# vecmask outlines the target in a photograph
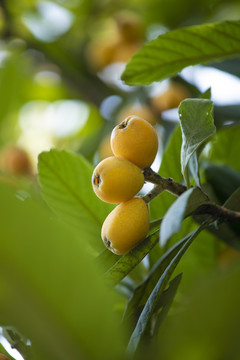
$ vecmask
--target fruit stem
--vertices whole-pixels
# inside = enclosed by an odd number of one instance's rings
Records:
[[[164,190],[161,184],[157,184],[159,185],[155,185],[152,190],[147,193],[146,195],[142,196],[142,198],[147,204],[156,197],[162,192],[164,191]]]
[[[143,169],[143,173],[145,180],[154,184],[159,185],[158,189],[160,190],[161,188],[161,192],[165,190],[177,196],[179,196],[188,189],[187,188],[187,187],[179,183],[178,183],[171,178],[165,178],[161,177],[158,173],[154,172],[150,167]]]

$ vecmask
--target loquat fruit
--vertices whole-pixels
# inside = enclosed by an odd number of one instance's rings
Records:
[[[93,173],[92,177],[92,181],[93,189],[97,196],[102,200],[108,203],[116,204],[130,199],[138,193],[141,189],[144,183],[144,176],[141,170],[135,165],[129,161],[125,159],[113,156],[105,159],[100,162],[96,167]]]
[[[153,162],[156,156],[158,148],[158,139],[157,134],[155,130],[151,124],[145,120],[139,117],[135,116],[129,116],[113,129],[111,136],[111,144],[112,150],[115,156],[121,157],[126,159],[130,161],[136,165],[141,168],[149,167]]]
[[[125,254],[137,245],[141,241],[145,238],[148,232],[149,228],[149,213],[148,206],[143,199],[139,197],[136,197],[120,204],[108,215],[103,224],[101,234],[102,239],[106,247],[114,253],[120,255]]]
[[[191,97],[191,95],[188,90],[184,86],[180,84],[175,82],[174,84],[172,81],[166,91],[158,95],[151,98],[151,104],[156,111],[157,112],[161,114],[161,112],[171,109],[176,108],[179,106],[180,102],[189,97]]]

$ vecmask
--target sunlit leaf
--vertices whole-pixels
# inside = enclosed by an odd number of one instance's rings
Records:
[[[145,85],[174,75],[181,71],[186,66],[205,63],[229,57],[239,56],[240,52],[240,21],[229,21],[219,23],[180,28],[161,35],[156,39],[144,45],[140,51],[135,54],[127,65],[122,77],[125,82],[130,85]]]
[[[106,217],[113,207],[99,200],[93,191],[92,187],[91,178],[93,170],[92,166],[81,156],[67,151],[60,151],[52,149],[51,151],[41,153],[39,157],[39,180],[41,185],[42,195],[49,206],[59,217],[63,221],[69,225],[77,234],[79,241],[87,243],[97,249],[103,248],[103,244],[100,238],[102,224]]]

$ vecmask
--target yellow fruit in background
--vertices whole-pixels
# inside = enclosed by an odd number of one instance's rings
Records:
[[[93,173],[92,178],[92,183],[94,191],[99,198],[105,202],[114,204],[129,200],[138,193],[141,189],[144,183],[144,177],[141,171],[137,166],[125,159],[120,158],[113,156],[103,160],[98,164]]]
[[[32,166],[28,155],[26,151],[23,149],[16,146],[12,146],[3,150],[0,155],[0,170],[7,173],[14,175],[30,175],[32,172]]]
[[[124,63],[128,62],[135,53],[141,48],[142,44],[141,42],[131,42],[131,43],[124,41],[120,41],[115,48],[113,53],[112,60],[113,64],[115,62],[124,62]]]
[[[112,132],[111,139],[111,144],[112,150],[115,156],[121,157],[126,159],[130,161],[136,165],[141,168],[149,167],[153,162],[156,156],[158,148],[158,139],[157,134],[155,130],[151,124],[145,120],[139,117],[135,116],[129,116],[121,123],[114,128]]]
[[[98,157],[100,161],[106,158],[114,155],[111,148],[111,144],[110,140],[111,138],[111,134],[108,134],[108,135],[104,137],[99,146],[98,151]]]
[[[149,213],[148,206],[142,198],[137,197],[125,202],[120,204],[108,215],[103,224],[101,233],[102,239],[106,247],[114,253],[120,255],[126,253],[137,245],[141,241],[145,238],[148,232],[149,228]]]
[[[113,58],[115,51],[116,46],[118,46],[118,41],[114,40],[116,39],[111,40],[107,39],[102,40],[100,39],[101,40],[96,40],[91,42],[87,47],[85,52],[88,64],[89,64],[91,68],[95,71],[99,71],[105,67],[106,66],[113,62]]]
[[[114,15],[114,19],[115,21],[122,39],[129,42],[135,42],[143,38],[144,33],[144,29],[143,24],[141,17],[137,14],[131,11],[127,10],[122,10],[124,11],[120,11]]]
[[[182,85],[175,82],[176,83],[171,83],[166,91],[158,95],[151,98],[150,100],[151,104],[155,110],[159,113],[171,109],[176,108],[179,106],[180,102],[187,98],[191,97],[191,95],[189,91]]]
[[[118,124],[120,123],[129,116],[137,116],[142,118],[147,121],[152,125],[154,126],[156,123],[156,117],[155,115],[149,106],[145,104],[132,104],[128,106],[125,106],[119,113],[117,118],[117,122]]]
[[[99,23],[95,29],[93,37],[86,46],[85,53],[86,60],[90,68],[95,72],[100,71],[106,66],[116,62],[127,62],[137,50],[139,50],[143,42],[143,28],[141,20],[136,14],[128,11],[123,11],[115,14],[115,16],[110,17]]]
[[[226,270],[230,267],[234,265],[235,263],[240,262],[240,251],[235,249],[228,246],[219,254],[218,261],[218,265],[221,270]]]

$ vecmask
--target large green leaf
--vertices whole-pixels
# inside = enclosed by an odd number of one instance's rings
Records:
[[[240,55],[240,21],[228,21],[220,23],[206,24],[197,26],[181,28],[171,31],[159,36],[158,38],[144,45],[140,51],[135,54],[127,65],[122,77],[125,82],[130,85],[145,85],[175,75],[186,66],[209,62],[230,57],[235,57]]]
[[[67,228],[53,217],[51,212],[41,203],[34,201],[31,195],[23,201],[18,198],[15,193],[4,186],[0,186],[1,205],[0,210],[1,233],[0,292],[0,313],[1,325],[9,325],[14,326],[25,336],[31,340],[34,349],[42,355],[38,359],[54,360],[105,359],[113,359],[124,358],[122,351],[122,335],[119,316],[113,310],[120,300],[113,292],[106,288],[103,282],[102,274],[86,250],[88,244],[78,241]],[[111,334],[111,340],[109,343],[109,337],[105,334]]]
[[[197,187],[189,189],[180,196],[177,199],[168,210],[163,220],[160,230],[160,242],[163,247],[171,236],[180,230],[182,222],[185,216],[189,215],[200,206],[208,202],[209,200],[207,195],[200,190],[202,189]]]
[[[100,238],[101,226],[107,215],[112,210],[112,205],[107,204],[98,199],[94,193],[92,188],[91,179],[93,168],[82,156],[66,151],[60,151],[53,149],[48,152],[40,153],[38,166],[39,170],[39,179],[43,197],[49,206],[59,217],[63,221],[69,225],[76,232],[80,242],[85,242],[97,249],[104,248]]]
[[[186,173],[188,163],[190,159],[193,154],[199,147],[202,144],[211,136],[216,132],[216,130],[213,119],[212,115],[213,105],[212,101],[204,99],[186,99],[180,104],[179,109],[179,115],[182,132],[181,164],[182,173],[187,181],[188,181]]]
[[[181,248],[166,268],[164,272],[158,281],[155,287],[147,301],[141,314],[139,318],[136,326],[133,332],[128,345],[128,352],[131,353],[135,351],[138,347],[141,340],[145,332],[152,315],[154,312],[159,299],[163,292],[172,274],[175,269],[181,258],[187,250],[190,245],[200,232],[202,229],[201,225],[188,239]]]

